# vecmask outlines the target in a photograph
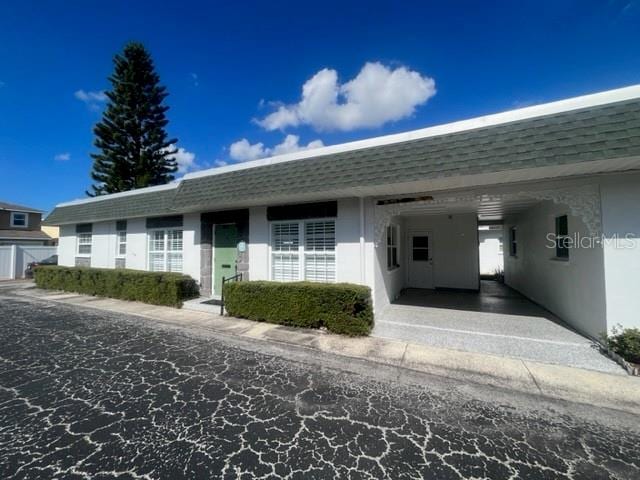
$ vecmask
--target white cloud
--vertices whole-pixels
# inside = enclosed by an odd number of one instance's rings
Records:
[[[190,75],[193,86],[198,87],[199,85],[199,76],[195,73],[191,72]]]
[[[55,155],[54,158],[54,160],[59,161],[66,161],[70,160],[71,156],[69,152],[63,152],[65,153],[60,153]]]
[[[323,142],[318,139],[310,142],[306,145],[300,145],[299,141],[300,137],[292,134],[288,134],[281,143],[276,145],[272,148],[265,147],[262,142],[252,144],[245,138],[242,139],[230,145],[229,152],[232,159],[240,162],[253,160],[269,156],[286,154],[320,147],[324,146]]]
[[[82,89],[75,91],[74,93],[75,98],[82,101],[86,103],[95,102],[103,102],[107,100],[107,97],[104,91],[86,91]]]
[[[86,104],[88,108],[92,110],[98,110],[102,104],[108,99],[104,91],[86,91],[81,89],[74,92],[74,97]]]
[[[310,142],[306,145],[300,145],[299,142],[300,137],[292,134],[288,134],[283,141],[268,152],[271,155],[278,155],[316,148],[323,147],[324,145],[322,141],[318,139]]]
[[[172,153],[168,156],[176,161],[178,168],[178,173],[180,174],[199,169],[199,165],[195,161],[196,156],[194,153],[186,151],[184,148],[179,148]]]
[[[247,161],[257,159],[265,156],[265,151],[264,144],[260,142],[252,145],[246,138],[244,138],[230,145],[229,150],[231,158],[238,161]]]
[[[378,127],[388,122],[398,120],[412,115],[417,107],[423,104],[436,93],[435,80],[405,67],[392,69],[377,62],[365,64],[356,77],[348,82],[339,84],[337,70],[329,69],[320,70],[302,86],[302,97],[298,103],[287,105],[280,105],[274,112],[255,122],[269,131],[302,125],[309,125],[318,130],[339,130],[346,131],[362,128]]]

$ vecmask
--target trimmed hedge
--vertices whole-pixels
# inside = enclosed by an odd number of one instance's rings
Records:
[[[351,284],[328,284],[305,282],[296,282],[288,283],[261,281],[243,281],[224,284],[224,301],[227,312],[233,316],[253,320],[298,327],[313,328],[325,327],[332,332],[351,336],[368,335],[373,325],[373,314],[370,290],[368,287]]]
[[[624,329],[620,327],[614,327],[610,336],[604,336],[604,339],[608,347],[627,361],[636,364],[640,365],[640,329],[636,328],[630,328]]]
[[[81,267],[38,266],[35,270],[35,283],[39,288],[69,291],[92,295],[134,301],[138,301],[158,305],[181,307],[184,300],[196,297],[200,294],[196,280],[188,276],[176,273],[162,272],[150,272],[121,269],[108,269]]]

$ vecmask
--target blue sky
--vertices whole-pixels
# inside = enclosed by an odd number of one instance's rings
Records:
[[[69,1],[5,1],[0,8],[0,199],[48,210],[58,202],[82,197],[89,186],[94,123],[98,122],[103,104],[98,93],[108,88],[113,56],[129,39],[143,42],[152,54],[158,71],[169,92],[169,134],[178,138],[185,166],[192,170],[320,144],[330,144],[413,129],[587,93],[640,83],[640,1],[598,1],[410,2],[215,2]],[[310,92],[301,103],[302,87],[306,84]]]

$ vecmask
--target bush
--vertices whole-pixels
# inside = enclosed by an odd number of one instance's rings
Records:
[[[314,328],[325,327],[332,332],[352,336],[367,335],[373,326],[373,314],[369,287],[350,284],[325,284],[305,282],[284,283],[262,281],[230,282],[224,285],[224,301],[226,310],[230,315],[247,319],[298,327]]]
[[[636,364],[640,364],[640,329],[636,328],[630,328],[626,329],[613,327],[612,331],[612,335],[604,337],[604,339],[608,347],[627,361]]]
[[[184,300],[199,296],[199,291],[196,281],[188,276],[176,273],[162,272],[150,272],[121,269],[105,269],[82,267],[40,266],[35,268],[35,283],[40,288],[60,290],[133,301],[138,301],[158,305],[181,307]]]

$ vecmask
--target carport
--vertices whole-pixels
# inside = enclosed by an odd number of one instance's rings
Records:
[[[600,353],[595,343],[578,333],[551,313],[507,286],[494,281],[482,280],[479,292],[411,288],[403,290],[399,298],[383,309],[377,316],[373,335],[443,348],[485,353],[583,368],[613,373],[624,373],[619,366]]]

